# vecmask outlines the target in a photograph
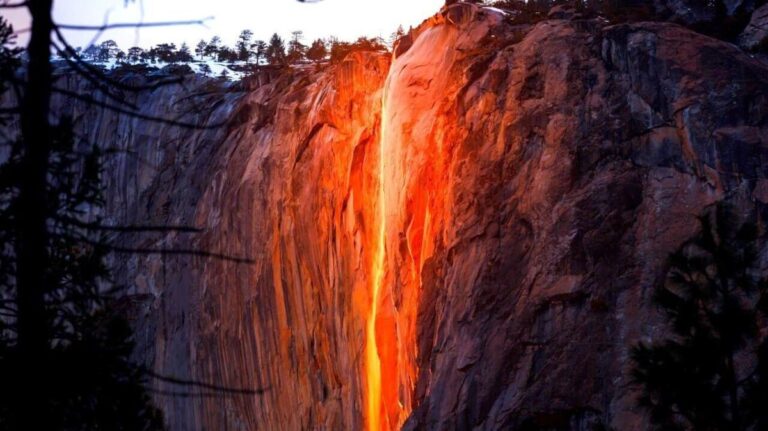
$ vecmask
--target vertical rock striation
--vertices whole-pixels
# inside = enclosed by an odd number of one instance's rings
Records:
[[[165,411],[171,429],[362,429],[366,382],[363,357],[366,321],[371,305],[368,276],[373,260],[378,180],[378,140],[381,93],[390,57],[381,53],[355,53],[324,73],[310,69],[260,75],[240,85],[197,78],[185,81],[185,88],[171,86],[129,97],[145,115],[201,125],[192,129],[145,119],[134,119],[59,98],[59,111],[73,114],[83,137],[111,149],[106,166],[108,194],[107,212],[114,223],[198,226],[205,230],[198,234],[123,235],[117,243],[137,249],[170,250],[164,254],[117,256],[115,272],[128,287],[136,303],[140,357],[161,374],[233,389],[260,390],[258,395],[245,395],[154,381],[158,401]],[[88,84],[64,75],[61,84],[87,95],[93,90]],[[249,261],[173,254],[172,250],[196,250]]]
[[[195,225],[206,229],[200,234],[125,235],[117,240],[130,247],[198,250],[251,259],[252,263],[176,254],[117,256],[118,274],[135,295],[140,355],[160,373],[232,388],[260,388],[261,395],[168,396],[179,387],[154,381],[172,429],[360,429],[371,422],[369,372],[380,371],[379,422],[383,428],[432,429],[512,429],[541,424],[560,429],[645,428],[627,381],[628,348],[640,338],[651,338],[662,331],[649,300],[650,288],[662,278],[666,256],[697,231],[696,217],[711,203],[728,198],[750,216],[767,221],[768,68],[734,47],[670,24],[609,25],[599,20],[550,19],[533,26],[513,26],[497,11],[460,3],[445,8],[399,43],[392,62],[387,54],[354,53],[338,66],[266,74],[238,87],[202,79],[129,97],[148,114],[217,127],[193,129],[119,115],[59,98],[60,110],[73,114],[84,137],[118,151],[108,158],[108,215],[117,223]],[[88,93],[88,84],[63,75],[61,85]],[[378,363],[369,361],[369,347],[374,347]]]

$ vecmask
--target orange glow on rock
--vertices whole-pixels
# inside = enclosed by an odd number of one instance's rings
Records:
[[[421,346],[416,337],[431,334],[417,327],[425,264],[451,239],[444,226],[456,226],[452,214],[450,171],[457,160],[453,158],[452,142],[460,141],[447,123],[454,103],[443,91],[458,84],[448,81],[448,75],[439,73],[453,63],[454,50],[433,49],[440,46],[453,46],[459,34],[455,27],[431,21],[422,27],[422,34],[411,49],[393,60],[383,90],[379,127],[378,159],[371,158],[372,181],[369,218],[371,229],[368,246],[371,251],[370,296],[372,302],[366,322],[367,428],[371,431],[399,429],[408,418],[414,406],[419,369]],[[431,290],[442,275],[433,268],[427,274]]]
[[[365,391],[365,423],[369,431],[399,429],[407,419],[413,407],[419,360],[417,320],[424,265],[447,238],[441,235],[442,226],[450,226],[451,204],[447,202],[450,166],[454,161],[449,158],[451,137],[445,125],[447,108],[442,88],[451,87],[447,82],[432,82],[439,71],[452,62],[452,52],[426,48],[421,50],[408,51],[403,56],[393,59],[382,92],[378,139],[378,147],[370,153],[371,182],[367,191],[366,210],[369,258],[368,298],[370,305],[365,308],[365,327],[364,377],[367,384]],[[423,28],[425,46],[451,46],[458,34],[454,28],[431,23]]]

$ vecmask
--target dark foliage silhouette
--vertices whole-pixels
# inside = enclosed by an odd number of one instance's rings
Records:
[[[758,266],[757,243],[763,239],[754,225],[740,222],[732,210],[720,204],[701,219],[701,234],[687,242],[671,256],[665,282],[654,291],[653,298],[668,323],[668,336],[651,344],[640,343],[632,351],[633,366],[632,379],[643,389],[638,403],[649,411],[651,422],[659,429],[733,430],[764,429],[768,423],[768,372],[767,339],[758,328],[768,315],[768,279]]]
[[[0,394],[0,429],[28,429],[29,417],[21,415],[28,406],[20,406],[17,394],[32,389],[39,417],[36,422],[48,429],[76,430],[99,429],[130,430],[162,430],[163,423],[161,413],[153,407],[145,390],[145,377],[140,366],[130,360],[132,350],[131,331],[126,321],[111,309],[117,287],[111,285],[105,258],[109,251],[100,229],[94,229],[102,223],[98,216],[102,202],[100,178],[100,150],[76,141],[72,133],[72,125],[68,118],[63,118],[51,128],[51,139],[45,188],[45,217],[48,235],[45,247],[49,265],[37,267],[44,280],[41,291],[42,308],[39,323],[47,338],[32,363],[21,349],[18,326],[21,317],[17,299],[20,294],[16,277],[18,261],[15,249],[5,246],[0,252],[0,290],[3,301],[3,318],[0,322],[0,378],[4,383],[4,389]],[[13,143],[11,157],[0,166],[0,244],[13,244],[22,240],[17,222],[27,214],[19,212],[19,193],[24,157],[23,141]],[[38,386],[30,388],[29,376],[34,373]]]
[[[123,96],[127,93],[180,83],[180,79],[162,79],[148,85],[134,86],[117,81],[84,60],[80,52],[69,45],[51,16],[53,2],[49,0],[23,3],[33,17],[26,60],[21,63],[18,49],[13,46],[13,30],[0,18],[0,91],[20,106],[2,106],[1,125],[4,133],[0,158],[0,382],[0,430],[156,430],[164,428],[162,416],[149,397],[153,381],[184,388],[204,388],[213,397],[232,392],[217,385],[160,375],[132,360],[132,331],[119,304],[123,290],[112,283],[105,258],[111,253],[176,254],[251,262],[207,251],[120,247],[112,244],[108,235],[121,232],[198,232],[195,228],[172,226],[107,226],[102,221],[101,150],[97,144],[86,142],[75,136],[71,119],[49,111],[53,92],[120,114],[185,128],[217,127],[221,125],[200,125],[144,115]],[[104,99],[54,86],[50,53],[53,47],[64,59],[74,73],[94,86]],[[93,50],[92,60],[120,55],[116,44],[106,42]],[[259,395],[260,390],[238,389],[240,395]],[[130,52],[134,60],[146,54],[140,49]]]
[[[14,75],[20,64],[20,57],[21,49],[15,46],[15,42],[16,36],[13,28],[4,17],[0,16],[0,95],[9,90],[8,85],[13,81]],[[13,107],[4,107],[0,112],[0,126],[4,126],[10,119],[11,114],[18,110]]]

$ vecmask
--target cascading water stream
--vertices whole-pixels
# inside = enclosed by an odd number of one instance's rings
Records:
[[[373,261],[371,289],[371,305],[366,328],[366,345],[365,352],[367,387],[367,423],[369,431],[378,431],[382,429],[381,415],[382,410],[381,399],[382,390],[381,379],[381,362],[376,341],[376,320],[381,290],[385,278],[386,202],[385,169],[385,148],[387,139],[386,91],[382,97],[379,139],[378,173],[377,208],[377,220],[376,246]]]

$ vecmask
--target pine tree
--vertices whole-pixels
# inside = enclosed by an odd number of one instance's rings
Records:
[[[301,40],[303,39],[303,31],[293,31],[291,40],[288,45],[287,57],[287,61],[292,64],[299,62],[305,58],[306,54],[306,46],[302,44]]]
[[[311,45],[307,52],[307,58],[317,63],[325,59],[327,55],[327,50],[324,41],[320,39],[316,39]]]
[[[195,54],[201,59],[199,60],[203,60],[206,53],[206,49],[208,45],[204,40],[200,40],[196,46],[195,50]]]
[[[171,63],[177,61],[177,49],[174,43],[163,43],[157,45],[153,50],[157,59],[162,62]]]
[[[185,43],[183,43],[176,54],[176,61],[184,63],[190,62],[193,58],[189,46]]]
[[[286,61],[285,47],[284,43],[282,39],[279,35],[275,33],[271,38],[268,46],[266,52],[266,56],[269,63],[273,65],[284,65]]]
[[[0,15],[0,94],[5,93],[17,69],[21,63],[20,57],[22,50],[15,45],[16,35],[13,28],[5,18]],[[0,126],[5,126],[11,119],[0,111]]]
[[[260,40],[256,40],[251,46],[251,52],[255,59],[258,66],[261,60],[265,57],[267,49],[267,45],[264,41]]]
[[[82,53],[82,55],[83,59],[93,61],[98,61],[100,52],[100,50],[97,46],[93,45],[90,45],[84,49]]]
[[[33,2],[28,7],[33,17],[32,37],[27,54],[25,87],[19,102],[23,108],[12,113],[21,119],[22,133],[7,142],[10,152],[0,165],[0,380],[4,388],[0,392],[0,430],[159,430],[163,428],[162,415],[152,405],[144,386],[145,378],[143,367],[132,362],[131,330],[127,322],[115,309],[117,287],[112,285],[105,259],[109,249],[104,239],[99,215],[102,204],[100,149],[75,139],[71,119],[64,117],[54,122],[50,110],[52,71],[50,60],[52,20],[50,2]],[[13,74],[18,66],[17,51],[9,45],[4,20],[0,20],[0,72]]]
[[[142,48],[138,47],[133,47],[128,50],[127,54],[127,58],[128,62],[133,63],[137,63],[144,60],[144,51]]]
[[[233,63],[239,59],[238,53],[229,47],[224,46],[219,48],[217,52],[217,60],[220,62],[228,62]]]
[[[108,40],[103,42],[99,45],[98,60],[104,62],[108,61],[116,56],[119,51],[119,48],[117,44],[114,40]]]
[[[237,54],[238,59],[242,61],[248,61],[250,54],[250,48],[251,44],[250,42],[253,36],[253,31],[245,29],[241,32],[239,36],[235,46]]]
[[[153,405],[144,388],[146,379],[141,366],[130,361],[133,348],[132,333],[125,318],[114,310],[117,288],[111,285],[110,274],[105,262],[110,247],[98,228],[102,223],[98,215],[103,201],[101,194],[101,153],[97,145],[90,148],[76,142],[69,118],[63,118],[53,127],[46,200],[49,237],[47,248],[50,265],[41,269],[46,279],[43,322],[50,337],[39,361],[43,364],[36,372],[43,383],[38,409],[46,415],[45,421],[54,429],[162,430],[163,426],[162,414]],[[17,348],[16,307],[3,301],[3,317],[0,321],[0,381],[4,381],[4,390],[0,392],[0,430],[17,428],[13,400],[19,389],[29,384],[18,370],[26,366]],[[15,144],[11,158],[0,166],[0,244],[8,244],[18,240],[18,233],[13,226],[17,218],[18,184],[23,157],[22,146]],[[13,299],[19,297],[15,279],[17,255],[9,248],[0,246],[0,299]]]
[[[670,257],[666,281],[655,290],[653,298],[667,320],[670,332],[667,338],[650,345],[641,342],[631,351],[634,363],[633,380],[643,388],[638,403],[649,411],[651,422],[660,429],[733,430],[753,429],[755,425],[765,426],[768,413],[768,362],[766,338],[759,330],[759,323],[768,317],[768,277],[759,270],[755,246],[758,239],[758,232],[754,225],[739,222],[728,206],[720,205],[701,219],[701,233],[686,243]]]
[[[206,46],[205,51],[205,55],[209,57],[216,58],[221,45],[221,40],[219,36],[213,36]]]

